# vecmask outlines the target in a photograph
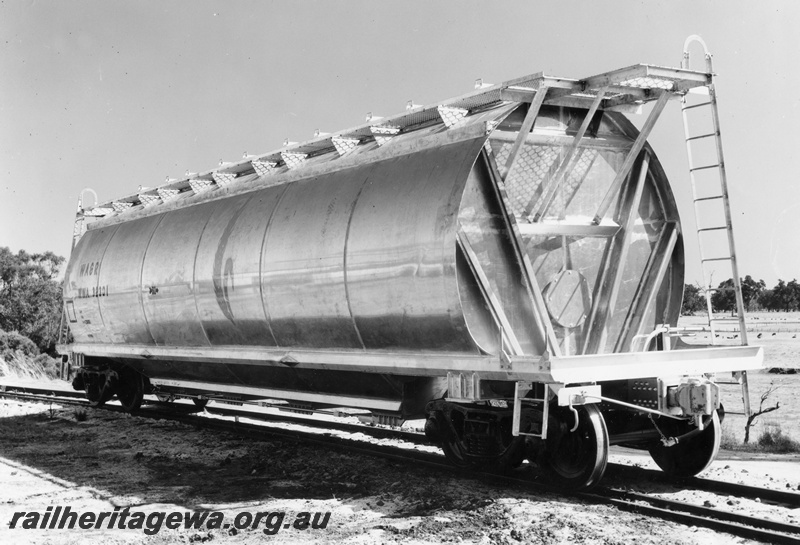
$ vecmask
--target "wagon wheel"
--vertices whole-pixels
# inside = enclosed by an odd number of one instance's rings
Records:
[[[499,472],[503,472],[509,469],[518,467],[523,461],[524,437],[511,437],[509,429],[508,440],[503,446],[503,451],[497,455],[483,458],[469,455],[464,448],[462,441],[451,431],[445,433],[440,443],[445,456],[451,464],[462,469],[479,469]],[[459,424],[458,416],[453,424],[456,430]],[[453,415],[460,414],[454,411]]]
[[[558,484],[569,489],[589,488],[594,485],[601,479],[607,464],[609,445],[609,437],[603,416],[597,406],[589,404],[575,408],[578,416],[578,425],[576,431],[571,431],[575,424],[575,414],[566,407],[551,408],[551,423],[554,416],[558,425],[552,426],[548,434],[543,464],[550,473],[549,477]]]
[[[134,412],[140,408],[143,400],[144,390],[144,377],[138,372],[129,368],[125,368],[119,372],[120,378],[116,394],[121,405],[126,412]]]
[[[84,383],[84,389],[86,397],[91,407],[100,407],[103,405],[113,397],[115,392],[113,387],[109,381],[104,379],[99,380],[86,380]]]
[[[462,469],[477,469],[480,465],[470,458],[465,452],[459,440],[446,438],[442,442],[441,446],[445,456],[450,463],[455,466]]]
[[[660,442],[653,444],[649,449],[649,453],[658,466],[666,473],[673,477],[690,477],[696,475],[706,469],[716,457],[719,451],[721,434],[721,424],[716,410],[705,429],[697,435],[682,440],[670,447],[666,447]],[[663,434],[674,437],[688,433],[695,429],[691,423],[683,421],[670,420],[663,423],[659,422],[658,426]]]
[[[462,415],[456,411],[452,411],[450,420],[440,412],[439,417],[443,431],[441,441],[441,447],[445,456],[450,463],[456,467],[463,469],[476,469],[479,465],[473,458],[468,455],[459,436],[458,430],[463,428]]]
[[[523,442],[521,438],[514,438],[513,443],[501,454],[496,457],[490,458],[483,460],[467,456],[460,442],[456,440],[452,441],[447,439],[443,440],[441,446],[445,456],[450,463],[459,468],[464,469],[482,469],[501,472],[509,469],[518,467],[523,462]]]

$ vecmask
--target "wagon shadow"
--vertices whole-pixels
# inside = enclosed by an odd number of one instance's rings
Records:
[[[156,421],[103,411],[90,411],[86,422],[76,422],[72,408],[49,411],[45,406],[42,413],[0,418],[0,456],[14,463],[34,468],[53,481],[62,480],[62,486],[91,489],[94,496],[116,506],[171,504],[194,510],[229,508],[295,500],[335,500],[356,510],[371,509],[385,518],[423,517],[449,510],[468,512],[480,510],[497,497],[508,495],[508,491],[408,463],[393,462],[318,445],[282,439],[247,438],[222,432],[203,430],[170,421]],[[530,496],[521,491],[513,491],[514,496]],[[529,497],[533,501],[548,499]]]

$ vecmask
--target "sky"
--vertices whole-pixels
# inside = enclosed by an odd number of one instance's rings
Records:
[[[0,247],[69,255],[77,199],[83,188],[93,188],[102,202],[133,193],[140,185],[154,187],[171,178],[214,168],[220,162],[281,148],[283,141],[311,140],[315,130],[331,132],[362,124],[368,111],[380,116],[401,113],[409,100],[426,105],[471,91],[476,77],[492,84],[538,72],[577,79],[638,63],[679,66],[685,37],[698,33],[709,46],[713,59],[740,274],[764,280],[768,286],[800,276],[800,188],[796,166],[800,120],[800,2],[727,0],[655,1],[601,0],[517,1],[220,1],[0,0]],[[701,280],[679,103],[669,103],[649,140],[671,180],[684,222],[688,283]],[[631,119],[640,127],[644,116]]]

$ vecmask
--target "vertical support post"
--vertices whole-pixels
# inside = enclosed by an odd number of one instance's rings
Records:
[[[716,105],[715,87],[711,83],[708,87],[714,130],[716,134],[715,142],[719,168],[718,169],[727,230],[727,236],[731,260],[731,268],[740,327],[740,339],[742,345],[748,345],[746,329],[744,305],[736,254],[733,233],[726,172],[722,145],[718,111]]]
[[[733,373],[734,378],[738,381],[741,387],[742,393],[743,408],[744,410],[745,416],[749,418],[751,414],[750,398],[749,393],[749,386],[748,379],[746,371],[739,371]]]
[[[512,436],[518,437],[520,433],[521,415],[521,401],[520,382],[515,382],[512,422]]]

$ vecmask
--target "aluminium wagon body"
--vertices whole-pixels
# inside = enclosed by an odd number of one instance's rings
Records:
[[[116,396],[133,411],[146,393],[210,399],[278,399],[303,408],[351,407],[394,422],[427,417],[427,432],[456,464],[518,465],[525,459],[541,461],[572,487],[594,484],[603,471],[609,441],[648,447],[664,469],[693,474],[712,460],[718,446],[717,389],[704,375],[759,367],[761,354],[753,347],[686,348],[669,334],[677,324],[684,281],[683,231],[670,184],[646,137],[667,101],[710,83],[710,74],[641,65],[584,80],[529,76],[426,107],[257,156],[83,211],[80,218],[95,218],[72,251],[64,285],[65,312],[74,341],[65,350],[79,369],[74,384],[97,404]],[[686,453],[657,446],[663,430],[711,443],[697,461],[681,463]],[[652,101],[655,105],[641,132],[621,112]],[[654,427],[653,414],[665,421]]]

